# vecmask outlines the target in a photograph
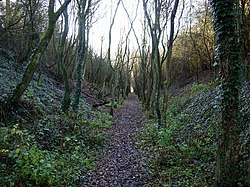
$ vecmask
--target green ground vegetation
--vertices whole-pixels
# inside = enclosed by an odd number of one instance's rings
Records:
[[[167,114],[167,127],[159,130],[153,121],[150,122],[140,136],[139,146],[143,148],[149,153],[150,161],[150,171],[152,179],[150,185],[155,186],[214,186],[215,178],[217,170],[216,161],[217,157],[220,131],[220,118],[221,113],[220,103],[221,99],[220,92],[220,85],[217,83],[210,83],[208,84],[194,84],[186,89],[184,93],[178,95],[171,98]],[[250,184],[247,180],[249,176],[248,165],[247,163],[249,159],[247,144],[249,135],[249,119],[247,122],[247,117],[250,113],[249,109],[242,107],[243,120],[241,137],[239,137],[242,146],[241,153],[241,162],[239,165],[241,172],[241,179],[242,184]],[[242,102],[242,106],[246,106],[249,101],[249,85],[244,87],[241,98]]]
[[[45,111],[40,111],[35,118],[33,113],[21,122],[13,116],[7,116],[2,122],[0,126],[0,176],[1,186],[14,186],[18,185],[31,186],[76,186],[81,184],[81,177],[89,170],[95,168],[95,161],[100,154],[101,149],[107,141],[106,129],[109,128],[112,122],[112,117],[106,114],[100,112],[84,111],[76,113],[70,112],[66,114],[60,111],[52,113]],[[28,101],[35,108],[34,103],[40,104],[37,98],[35,101]],[[35,110],[30,112],[37,112]]]

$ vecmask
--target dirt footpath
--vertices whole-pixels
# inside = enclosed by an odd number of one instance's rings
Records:
[[[116,120],[115,124],[111,128],[109,133],[111,138],[109,145],[105,149],[102,156],[101,160],[97,164],[97,170],[89,176],[88,183],[83,186],[113,187],[139,187],[146,186],[147,182],[145,178],[146,172],[146,165],[144,160],[145,158],[143,152],[137,148],[135,144],[137,136],[140,130],[145,124],[146,118],[143,114],[140,108],[140,104],[137,98],[134,94],[131,94],[126,101],[124,107],[118,110],[115,114]]]

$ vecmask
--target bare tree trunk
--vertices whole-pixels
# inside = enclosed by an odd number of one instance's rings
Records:
[[[117,3],[116,7],[111,23],[109,31],[109,37],[108,54],[108,61],[110,65],[112,71],[113,77],[112,76],[111,91],[112,89],[111,94],[111,98],[112,96],[111,102],[110,115],[113,115],[114,111],[115,97],[115,82],[116,74],[115,69],[113,69],[111,62],[111,44],[112,34],[111,36],[112,32],[112,28],[114,24],[115,19],[117,11],[119,7],[119,5],[121,1],[122,0],[119,0]]]
[[[179,3],[179,0],[175,0],[174,7],[171,14],[170,23],[170,35],[168,43],[167,55],[166,64],[166,80],[163,85],[164,93],[163,105],[162,114],[162,123],[165,127],[167,124],[167,112],[169,92],[169,88],[171,84],[171,66],[172,52],[174,39],[175,25],[175,19]]]
[[[134,34],[137,44],[140,56],[140,60],[141,60],[140,64],[141,68],[140,68],[142,75],[140,94],[143,105],[147,104],[146,103],[146,58],[145,54],[146,36],[146,19],[144,15],[144,25],[143,34],[143,38],[142,47],[139,41],[138,37],[135,30],[133,26],[135,20],[137,16],[137,12],[139,4],[139,0],[137,6],[136,11],[136,15],[132,21],[126,7],[125,7],[123,3],[123,7],[129,19],[131,26],[131,28]]]
[[[151,102],[150,107],[151,114],[155,115],[154,114],[154,112],[156,112],[158,123],[158,127],[162,126],[161,125],[161,116],[160,103],[161,83],[161,77],[162,72],[160,60],[159,47],[159,43],[162,31],[160,24],[160,16],[162,8],[162,4],[163,2],[158,0],[154,1],[154,20],[151,18],[147,9],[147,1],[143,0],[143,4],[144,12],[146,18],[149,26],[151,37],[152,46],[151,63],[151,71],[153,78],[150,102]]]
[[[152,64],[150,70],[147,84],[147,88],[145,96],[146,101],[145,106],[146,110],[150,110],[151,98],[151,97],[153,90],[153,83],[154,85],[153,76],[153,67]]]
[[[209,60],[209,68],[210,80],[214,79],[213,64],[213,55],[214,57],[213,53],[211,56],[211,53],[209,49],[209,47],[206,40],[206,34],[205,36],[206,30],[206,28],[208,20],[207,21],[209,11],[208,9],[209,7],[206,1],[205,2],[205,17],[203,31],[203,41],[206,51],[207,57]]]
[[[64,60],[64,50],[66,42],[66,38],[68,34],[69,27],[68,20],[68,13],[67,6],[63,13],[65,22],[64,24],[64,28],[61,41],[60,43],[59,56],[59,62],[61,71],[63,76],[64,84],[64,95],[61,108],[62,108],[63,111],[66,112],[69,110],[71,100],[70,97],[70,88],[68,75],[67,71],[65,67]]]

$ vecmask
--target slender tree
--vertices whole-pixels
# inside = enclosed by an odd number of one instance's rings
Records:
[[[39,27],[41,27],[43,21],[42,20],[43,15],[44,5],[41,4],[45,3],[41,0],[25,0],[27,1],[22,0],[20,6],[22,6],[24,10],[23,17],[24,17],[23,26],[23,35],[21,45],[22,50],[20,50],[19,57],[19,62],[23,63],[22,62],[27,60],[32,53],[32,52],[35,48],[39,42]]]
[[[241,67],[240,57],[239,34],[237,26],[237,0],[211,0],[214,15],[213,18],[216,40],[216,56],[220,66],[222,81],[222,116],[221,133],[219,151],[219,158],[218,163],[219,169],[217,179],[217,186],[233,187],[238,185],[239,175],[238,163],[239,159],[239,137],[240,133],[239,120],[240,118],[239,105],[240,77],[240,65]]]
[[[208,33],[207,35],[210,26],[211,24],[209,12],[209,6],[207,2],[205,0],[204,6],[205,10],[204,11],[204,16],[202,32],[203,38],[203,42],[205,49],[207,57],[209,60],[209,69],[210,79],[214,78],[213,75],[213,56],[214,56],[210,49],[209,44],[209,40],[210,40],[214,41],[213,40],[212,38],[209,38]],[[213,50],[214,52],[214,49]]]
[[[115,97],[115,88],[116,70],[112,67],[111,58],[111,50],[112,34],[112,30],[114,23],[117,12],[120,4],[121,0],[119,0],[117,3],[115,11],[113,16],[111,22],[109,30],[109,34],[108,51],[108,62],[110,66],[112,71],[112,76],[113,74],[112,78],[111,89],[111,94],[112,98],[111,102],[110,115],[113,115],[114,111]]]
[[[164,91],[164,99],[162,113],[162,125],[166,125],[166,120],[167,120],[166,116],[168,103],[168,95],[169,89],[171,82],[171,66],[172,52],[174,39],[175,27],[175,19],[179,3],[179,0],[175,0],[174,6],[171,14],[170,21],[170,34],[169,38],[167,51],[166,58],[166,71],[167,69],[166,75],[166,79],[163,85]]]
[[[86,43],[86,34],[87,28],[86,30],[87,18],[88,14],[89,14],[92,1],[93,0],[77,0],[78,10],[78,25],[79,29],[78,34],[78,39],[79,43],[78,48],[77,64],[76,71],[76,87],[74,99],[72,107],[74,111],[77,111],[79,104],[80,99],[82,82],[83,76],[83,67],[84,59],[86,52],[87,48]]]
[[[135,37],[139,53],[140,57],[140,64],[141,68],[140,69],[142,76],[140,83],[141,81],[141,86],[140,93],[138,93],[143,104],[145,104],[146,100],[145,91],[146,93],[146,62],[145,55],[146,31],[146,27],[145,29],[146,24],[145,23],[146,19],[144,19],[144,22],[143,27],[144,25],[143,32],[143,38],[142,45],[140,42],[135,29],[134,28],[134,23],[137,17],[139,4],[139,0],[136,7],[136,14],[134,18],[132,19],[129,14],[128,11],[123,2],[122,3],[124,9],[126,13],[130,23],[131,27],[132,30]]]
[[[151,102],[151,112],[153,115],[155,110],[156,112],[159,128],[161,125],[161,116],[160,103],[160,99],[161,85],[162,77],[159,47],[160,40],[162,32],[161,24],[160,23],[160,19],[162,11],[163,1],[159,0],[155,0],[153,4],[153,6],[154,16],[153,14],[154,19],[152,19],[150,15],[148,10],[148,6],[147,1],[143,0],[143,6],[145,17],[146,17],[150,32],[152,45],[151,62],[151,73],[153,78],[150,86],[148,87],[152,89],[151,92],[150,98]]]
[[[70,2],[72,0],[66,0],[55,13],[55,10],[54,12],[55,0],[50,0],[49,2],[48,15],[48,25],[39,43],[37,48],[35,49],[30,58],[29,63],[23,75],[21,82],[17,84],[17,85],[12,95],[7,101],[7,107],[8,107],[12,104],[17,102],[27,88],[32,79],[33,76],[40,62],[40,60],[51,38],[53,34],[56,23],[57,20],[67,6]]]
[[[67,112],[70,106],[71,99],[70,98],[70,87],[68,73],[65,67],[64,60],[64,51],[66,43],[66,39],[68,34],[69,28],[68,12],[68,8],[66,7],[64,11],[63,10],[64,26],[63,31],[60,43],[59,50],[59,60],[58,58],[59,67],[62,73],[64,82],[64,94],[63,98],[62,105],[61,107],[64,112]]]

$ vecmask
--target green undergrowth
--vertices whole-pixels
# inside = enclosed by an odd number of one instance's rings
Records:
[[[45,113],[41,116],[20,122],[19,121],[8,118],[0,124],[0,186],[76,186],[81,184],[81,177],[89,170],[95,168],[95,161],[107,140],[105,129],[109,128],[112,122],[112,117],[108,115],[98,112],[89,111],[87,112],[70,113],[66,114],[61,112],[49,113]]]
[[[124,105],[124,101],[122,100],[117,100],[119,101],[115,101],[114,106],[114,108],[120,108],[124,106],[123,103]],[[108,107],[111,107],[112,103],[110,101],[109,103],[104,106]]]
[[[0,187],[16,186],[80,186],[88,170],[93,170],[95,166],[95,162],[98,158],[103,147],[109,139],[107,136],[107,130],[111,125],[113,120],[111,116],[97,111],[93,111],[82,95],[80,98],[79,109],[77,113],[71,111],[66,114],[60,110],[63,94],[62,85],[45,75],[39,78],[39,74],[35,74],[27,89],[24,93],[21,101],[11,108],[8,112],[4,112],[1,107],[6,99],[15,87],[22,77],[22,71],[15,71],[5,59],[0,58],[1,67],[0,70],[0,80],[1,84],[0,95]]]
[[[149,153],[151,180],[149,186],[214,186],[216,169],[216,163],[220,122],[220,87],[215,83],[211,83],[207,84],[194,84],[187,89],[184,94],[170,98],[167,116],[167,127],[158,130],[153,120],[147,126],[141,135],[139,145]],[[240,179],[242,183],[246,183],[248,172],[247,170],[249,158],[247,151],[247,142],[249,142],[247,126],[249,128],[249,120],[245,125],[245,130],[243,130],[241,142],[244,151],[242,151],[241,156],[246,158],[241,163],[242,178]],[[243,102],[248,102],[249,93]],[[250,114],[249,110],[247,110],[245,115]]]

